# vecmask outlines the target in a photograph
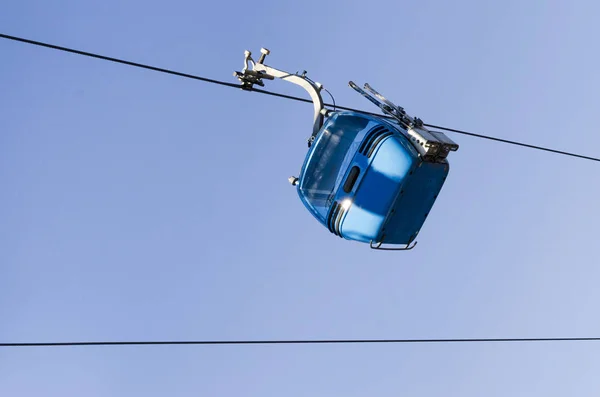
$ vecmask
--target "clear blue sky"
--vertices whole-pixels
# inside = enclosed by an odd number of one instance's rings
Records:
[[[312,106],[2,40],[0,46],[0,338],[2,342],[185,339],[410,338],[599,336],[598,164],[452,134],[461,147],[451,155],[451,174],[411,253],[384,253],[332,236],[306,212],[287,180],[302,165],[311,124]],[[426,122],[598,156],[600,147],[597,116],[600,98],[598,1],[383,1],[291,2],[105,1],[101,2],[5,0],[0,15],[1,32],[234,82],[232,72],[242,67],[244,50],[271,49],[269,63],[293,72],[305,69],[334,94],[338,103],[370,110],[377,109],[347,86],[348,80],[369,84]],[[271,346],[190,346],[0,349],[0,396],[347,396],[597,396],[600,388],[600,343],[543,344]],[[270,82],[267,89],[300,95],[305,93],[282,82]]]

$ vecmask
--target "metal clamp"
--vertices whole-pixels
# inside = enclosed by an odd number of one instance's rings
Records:
[[[323,125],[324,120],[324,116],[322,112],[324,105],[320,92],[323,88],[322,84],[313,81],[306,77],[306,71],[301,75],[297,74],[293,74],[265,65],[264,60],[270,53],[269,49],[262,48],[260,57],[256,63],[252,57],[251,51],[245,51],[244,66],[241,72],[234,72],[234,76],[238,78],[242,84],[241,88],[245,90],[252,90],[254,84],[264,87],[263,79],[273,80],[277,78],[287,81],[300,86],[308,92],[312,100],[314,108],[313,127],[313,132],[309,142],[309,147]]]

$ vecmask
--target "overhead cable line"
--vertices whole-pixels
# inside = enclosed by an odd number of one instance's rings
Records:
[[[33,45],[85,56],[145,69],[210,83],[235,88],[241,88],[241,84],[237,84],[180,72],[172,70],[120,59],[74,49],[4,34],[0,33],[1,38]],[[486,139],[494,141],[553,153],[593,161],[600,162],[600,158],[592,157],[570,152],[563,151],[530,144],[479,134],[456,129],[429,124],[423,124],[428,127],[478,138]],[[311,103],[311,100],[294,96],[253,88],[250,91],[282,98],[303,102]],[[328,107],[334,106],[339,109],[364,113],[382,117],[382,115],[357,109],[331,104],[324,104]]]
[[[0,343],[0,347],[60,347],[93,346],[124,346],[147,345],[290,345],[343,344],[414,344],[437,343],[497,343],[534,342],[569,342],[600,341],[600,337],[552,337],[550,338],[467,338],[445,339],[332,339],[310,340],[192,340],[170,341],[99,341],[77,342],[26,342]]]
[[[236,88],[240,88],[239,84],[230,83],[216,80],[179,72],[167,69],[152,66],[120,59],[97,54],[64,47],[13,36],[6,35],[0,33],[0,38],[2,38],[43,47],[85,56],[136,67],[155,71],[187,78],[206,82]]]

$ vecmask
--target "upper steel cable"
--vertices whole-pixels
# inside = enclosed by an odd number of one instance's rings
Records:
[[[93,53],[42,42],[32,40],[0,33],[1,38],[47,48],[90,57],[131,66],[187,78],[223,86],[235,88],[241,88],[242,85],[180,72],[172,70],[139,63]],[[531,144],[524,143],[465,131],[431,124],[423,124],[428,127],[460,134],[494,141],[548,152],[598,162],[600,162],[600,158],[593,157],[580,154],[553,149]],[[282,98],[311,103],[311,100],[303,98],[253,88],[251,91]],[[357,109],[331,104],[324,104],[327,106],[334,106],[339,109],[352,111],[379,116],[380,117],[387,117],[382,115]]]

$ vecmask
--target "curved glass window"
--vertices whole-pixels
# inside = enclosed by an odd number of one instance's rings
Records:
[[[340,171],[344,172],[353,154],[358,148],[360,142],[354,143],[358,134],[367,127],[369,119],[361,116],[340,114],[328,123],[319,138],[314,144],[313,152],[304,172],[300,188],[308,202],[314,207],[328,207],[327,200],[334,195],[338,184]]]

